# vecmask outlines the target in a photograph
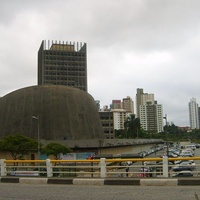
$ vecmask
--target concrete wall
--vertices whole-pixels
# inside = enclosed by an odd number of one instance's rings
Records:
[[[143,145],[127,146],[123,146],[110,148],[106,148],[100,149],[98,150],[98,154],[113,154],[113,156],[117,156],[119,154],[126,154],[124,153],[131,154],[137,154],[142,151],[149,151],[150,149],[155,147],[155,144],[145,144]]]

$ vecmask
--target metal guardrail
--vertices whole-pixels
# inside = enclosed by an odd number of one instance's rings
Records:
[[[55,176],[64,177],[99,177],[103,178],[108,177],[167,177],[171,176],[172,172],[170,168],[174,166],[169,165],[169,162],[173,162],[177,160],[189,160],[200,161],[200,158],[200,157],[187,157],[169,158],[165,156],[161,158],[138,158],[116,159],[108,159],[104,158],[91,160],[49,160],[51,159],[43,160],[9,160],[1,159],[0,162],[1,167],[0,176],[44,176],[51,177]],[[192,173],[196,175],[200,174],[200,162],[196,165],[196,169]],[[162,160],[163,165],[158,165],[155,163]],[[148,171],[145,169],[151,169]]]

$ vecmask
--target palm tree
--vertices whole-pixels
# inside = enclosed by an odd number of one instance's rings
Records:
[[[134,137],[138,137],[138,133],[140,130],[140,119],[138,118],[136,118],[135,114],[130,114],[132,115],[129,115],[124,123],[124,126],[127,132],[127,137],[130,136],[131,138],[131,135],[134,139]]]

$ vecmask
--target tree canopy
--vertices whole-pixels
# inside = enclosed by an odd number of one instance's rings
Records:
[[[44,154],[49,155],[47,156],[52,155],[56,158],[54,159],[58,159],[58,154],[62,153],[65,154],[71,152],[71,149],[70,149],[63,145],[58,143],[52,143],[54,142],[50,143],[46,146],[42,148],[41,152]]]
[[[3,138],[0,142],[0,151],[4,151],[9,152],[11,153],[12,157],[14,160],[19,159],[24,159],[24,155],[29,154],[27,153],[37,151],[37,147],[38,143],[37,141],[31,138],[29,138],[20,134],[13,134],[15,135],[10,135]]]
[[[137,135],[141,128],[140,125],[140,119],[135,117],[135,114],[130,114],[132,115],[129,115],[124,123],[124,126],[127,132],[127,138],[133,138],[137,137]]]

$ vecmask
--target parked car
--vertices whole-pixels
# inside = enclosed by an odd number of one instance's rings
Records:
[[[174,158],[178,157],[178,155],[172,152],[168,152],[168,157]]]
[[[198,144],[194,144],[196,145],[196,148],[200,148],[200,144],[196,143]]]
[[[192,177],[193,175],[193,173],[189,170],[184,170],[186,171],[181,171],[172,175],[172,177]]]
[[[181,154],[182,153],[184,153],[188,152],[194,155],[194,150],[193,150],[189,148],[182,150]]]
[[[181,165],[179,164],[183,165],[187,165],[191,166],[191,169],[194,169],[196,165],[196,163],[194,161],[190,160],[186,161],[188,160],[181,160],[183,161],[178,164]]]
[[[196,165],[194,161],[195,160],[179,160],[175,161],[176,166],[178,164],[179,164],[183,163],[193,165],[191,166],[195,166]]]
[[[177,171],[190,170],[190,171],[194,169],[194,168],[195,167],[190,164],[186,162],[185,163],[183,162],[179,164],[174,166],[173,168],[172,166],[172,170],[175,171]]]
[[[183,152],[185,153],[181,153],[180,156],[183,157],[193,157],[194,155],[192,153],[188,152]]]
[[[191,145],[186,145],[186,148],[191,148],[189,149],[195,150],[196,148],[197,147],[193,144],[189,144]]]

